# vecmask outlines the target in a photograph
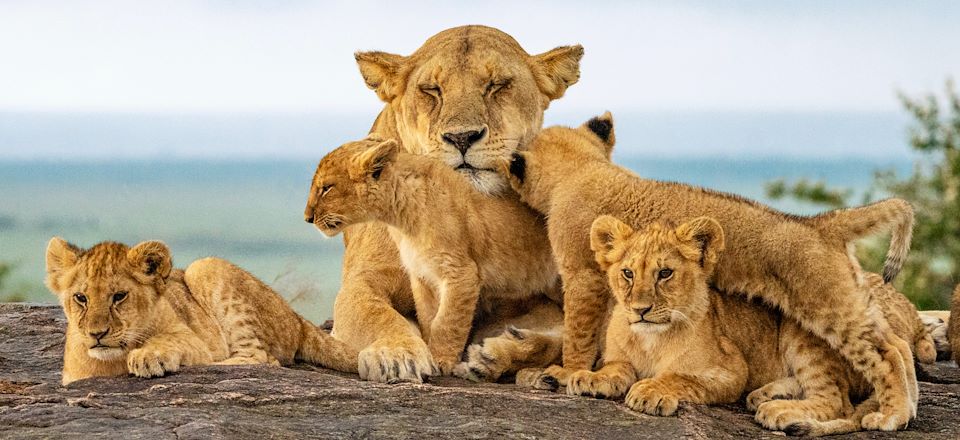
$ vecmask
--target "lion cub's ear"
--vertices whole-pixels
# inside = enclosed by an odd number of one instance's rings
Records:
[[[75,266],[78,261],[81,250],[77,247],[67,242],[59,237],[53,237],[48,243],[46,251],[46,270],[45,285],[54,293],[59,295],[69,282],[62,282],[59,276]]]
[[[676,230],[676,234],[679,240],[689,244],[699,251],[699,262],[701,266],[707,274],[711,274],[725,246],[725,241],[724,232],[719,222],[710,217],[698,217],[679,226]]]
[[[634,229],[625,223],[614,217],[608,215],[604,215],[597,218],[592,224],[590,234],[591,249],[595,252],[595,259],[603,270],[607,270],[609,266],[619,261],[620,256],[613,253],[617,243],[621,242],[627,239],[634,233]]]
[[[147,241],[139,244],[130,249],[127,253],[127,259],[135,269],[134,276],[141,282],[148,284],[156,280],[157,277],[164,279],[169,276],[172,268],[172,261],[168,247],[162,241]]]
[[[404,56],[377,51],[355,52],[355,58],[366,85],[377,93],[378,97],[383,101],[389,103],[403,92],[401,84],[400,70],[406,59]]]
[[[551,100],[557,99],[563,96],[567,88],[579,81],[580,73],[579,64],[584,52],[583,47],[579,45],[561,46],[539,55],[531,56],[531,65],[537,85],[541,92]]]
[[[398,152],[399,146],[397,142],[391,139],[383,142],[360,153],[355,156],[349,171],[351,179],[356,180],[360,180],[369,177],[375,180],[379,179],[381,173],[384,168],[394,160]]]
[[[582,125],[580,129],[589,132],[600,140],[604,148],[604,153],[607,158],[610,159],[615,142],[614,124],[612,114],[608,111],[603,114],[592,118]]]

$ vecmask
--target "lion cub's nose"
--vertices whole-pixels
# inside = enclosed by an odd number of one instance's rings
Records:
[[[634,307],[634,310],[641,318],[652,309],[653,305],[646,305],[644,306],[638,306]]]
[[[314,222],[314,216],[312,215],[309,215],[305,216],[305,222],[309,224],[313,224]]]
[[[467,150],[474,144],[483,138],[486,133],[486,128],[482,128],[481,130],[472,130],[457,132],[448,132],[443,134],[442,137],[444,141],[456,147],[462,154],[466,154]]]
[[[92,331],[88,334],[92,337],[97,340],[98,340],[105,336],[109,333],[109,328],[108,328],[101,331]]]

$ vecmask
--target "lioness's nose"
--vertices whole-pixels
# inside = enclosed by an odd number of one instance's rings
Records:
[[[311,214],[305,216],[305,222],[311,224],[315,223],[314,222],[314,216]]]
[[[486,128],[482,128],[481,130],[471,130],[459,132],[448,132],[443,134],[442,137],[444,141],[456,147],[462,154],[466,154],[467,150],[474,144],[483,138],[486,133]]]

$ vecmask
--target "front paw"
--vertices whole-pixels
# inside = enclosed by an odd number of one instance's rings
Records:
[[[150,348],[140,348],[129,352],[127,359],[128,372],[136,376],[145,378],[162,376],[170,372],[174,372],[178,371],[181,365],[181,353],[174,351],[162,351]]]
[[[360,352],[358,358],[358,372],[361,379],[386,383],[398,383],[403,382],[422,383],[428,376],[436,376],[440,374],[440,369],[433,359],[425,343],[421,340],[410,339],[405,341],[378,341]]]
[[[679,403],[679,398],[665,386],[653,380],[647,379],[636,383],[632,386],[626,396],[625,403],[628,407],[636,411],[651,415],[662,416],[670,416],[676,413]]]
[[[620,397],[624,394],[625,389],[622,385],[610,380],[607,375],[586,370],[580,370],[570,375],[568,380],[567,391],[568,395],[577,395],[602,399],[615,399]]]

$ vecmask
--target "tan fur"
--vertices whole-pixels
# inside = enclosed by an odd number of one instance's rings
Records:
[[[949,342],[952,354],[952,357],[957,364],[960,365],[960,319],[948,319],[948,325],[947,338]],[[951,317],[956,317],[960,316],[960,283],[955,288],[952,296]]]
[[[920,319],[933,339],[936,348],[938,360],[947,359],[951,359],[952,353],[948,336],[951,310],[924,310],[919,312]]]
[[[140,377],[154,377],[177,371],[182,366],[212,364],[289,364],[300,360],[348,372],[357,371],[357,353],[296,314],[279,295],[250,274],[224,260],[213,258],[198,259],[184,271],[173,269],[169,251],[161,241],[148,241],[131,248],[119,243],[105,242],[84,250],[55,237],[48,243],[46,286],[59,297],[68,321],[62,380],[64,384],[92,376],[116,376],[130,373]]]
[[[544,110],[579,79],[579,62],[584,50],[579,46],[560,47],[539,55],[528,55],[513,38],[498,30],[482,26],[463,26],[444,31],[430,38],[413,54],[405,56],[376,52],[359,52],[356,58],[365,81],[386,104],[371,130],[385,138],[399,139],[405,151],[433,158],[452,168],[469,165],[457,171],[481,192],[494,193],[507,189],[503,178],[493,171],[498,161],[523,148],[541,128]],[[360,352],[361,378],[387,382],[402,380],[418,382],[431,371],[429,350],[416,329],[407,319],[416,313],[412,293],[397,250],[383,224],[365,223],[347,228],[344,232],[345,252],[342,285],[334,306],[335,334]],[[524,302],[520,308],[498,309],[502,314],[496,317],[480,316],[476,328],[480,333],[488,331],[488,322],[496,323],[501,331],[503,319],[536,313],[540,316],[559,316],[559,307],[546,297]],[[443,134],[483,129],[486,134],[463,153],[443,139]],[[484,364],[492,377],[500,374],[501,362]],[[509,335],[503,335],[503,346],[517,346]],[[558,331],[562,322],[555,321],[545,326]],[[517,355],[530,351],[518,348]]]
[[[924,324],[916,307],[912,302],[890,284],[883,281],[883,277],[877,274],[866,272],[864,274],[866,286],[869,290],[872,302],[878,306],[887,322],[893,331],[910,345],[915,357],[919,362],[928,364],[936,362],[937,354],[933,336],[928,327]]]
[[[699,217],[675,228],[655,222],[640,233],[613,217],[601,216],[591,227],[591,248],[617,302],[606,334],[607,340],[603,367],[597,372],[581,370],[568,377],[567,390],[569,394],[609,397],[626,396],[626,404],[635,410],[656,415],[672,415],[680,402],[702,403],[730,403],[749,391],[747,406],[757,412],[757,421],[767,428],[795,433],[824,435],[859,430],[859,419],[850,420],[854,410],[848,395],[861,399],[869,395],[869,386],[826,342],[802,329],[795,320],[782,318],[779,312],[754,300],[724,295],[711,289],[707,282],[725,247],[723,229],[713,218]],[[903,307],[894,289],[872,288],[870,298],[888,312]],[[913,337],[914,328],[900,328],[899,337]],[[875,273],[867,278],[880,278]]]
[[[902,224],[912,222],[912,210],[905,201],[892,199],[861,208],[813,217],[791,216],[739,197],[685,185],[643,179],[609,162],[613,125],[609,114],[593,119],[579,129],[556,127],[542,131],[527,150],[515,154],[513,160],[502,167],[523,200],[548,217],[548,231],[563,282],[565,303],[564,369],[591,369],[597,354],[599,329],[606,313],[607,289],[590,249],[587,233],[594,218],[606,214],[618,216],[637,229],[656,221],[683,222],[706,214],[718,220],[727,234],[727,250],[717,263],[713,284],[723,293],[745,293],[777,307],[841,353],[878,391],[880,411],[864,416],[865,428],[891,430],[903,428],[915,414],[917,390],[910,347],[880,323],[869,309],[869,297],[860,282],[859,264],[848,253],[848,241],[859,232],[870,232],[882,225],[896,225],[889,261],[902,261],[908,245]],[[855,212],[857,228],[846,224]],[[886,268],[885,273],[895,274],[895,265]]]
[[[331,237],[350,225],[375,221],[387,225],[390,236],[400,251],[400,258],[410,278],[420,331],[443,375],[452,373],[466,345],[475,313],[481,300],[488,302],[526,300],[538,295],[559,292],[558,277],[546,235],[544,221],[528,207],[518,203],[517,195],[490,196],[477,192],[470,183],[447,165],[426,157],[399,151],[396,141],[370,138],[340,146],[321,160],[314,177],[305,213],[306,220]]]

